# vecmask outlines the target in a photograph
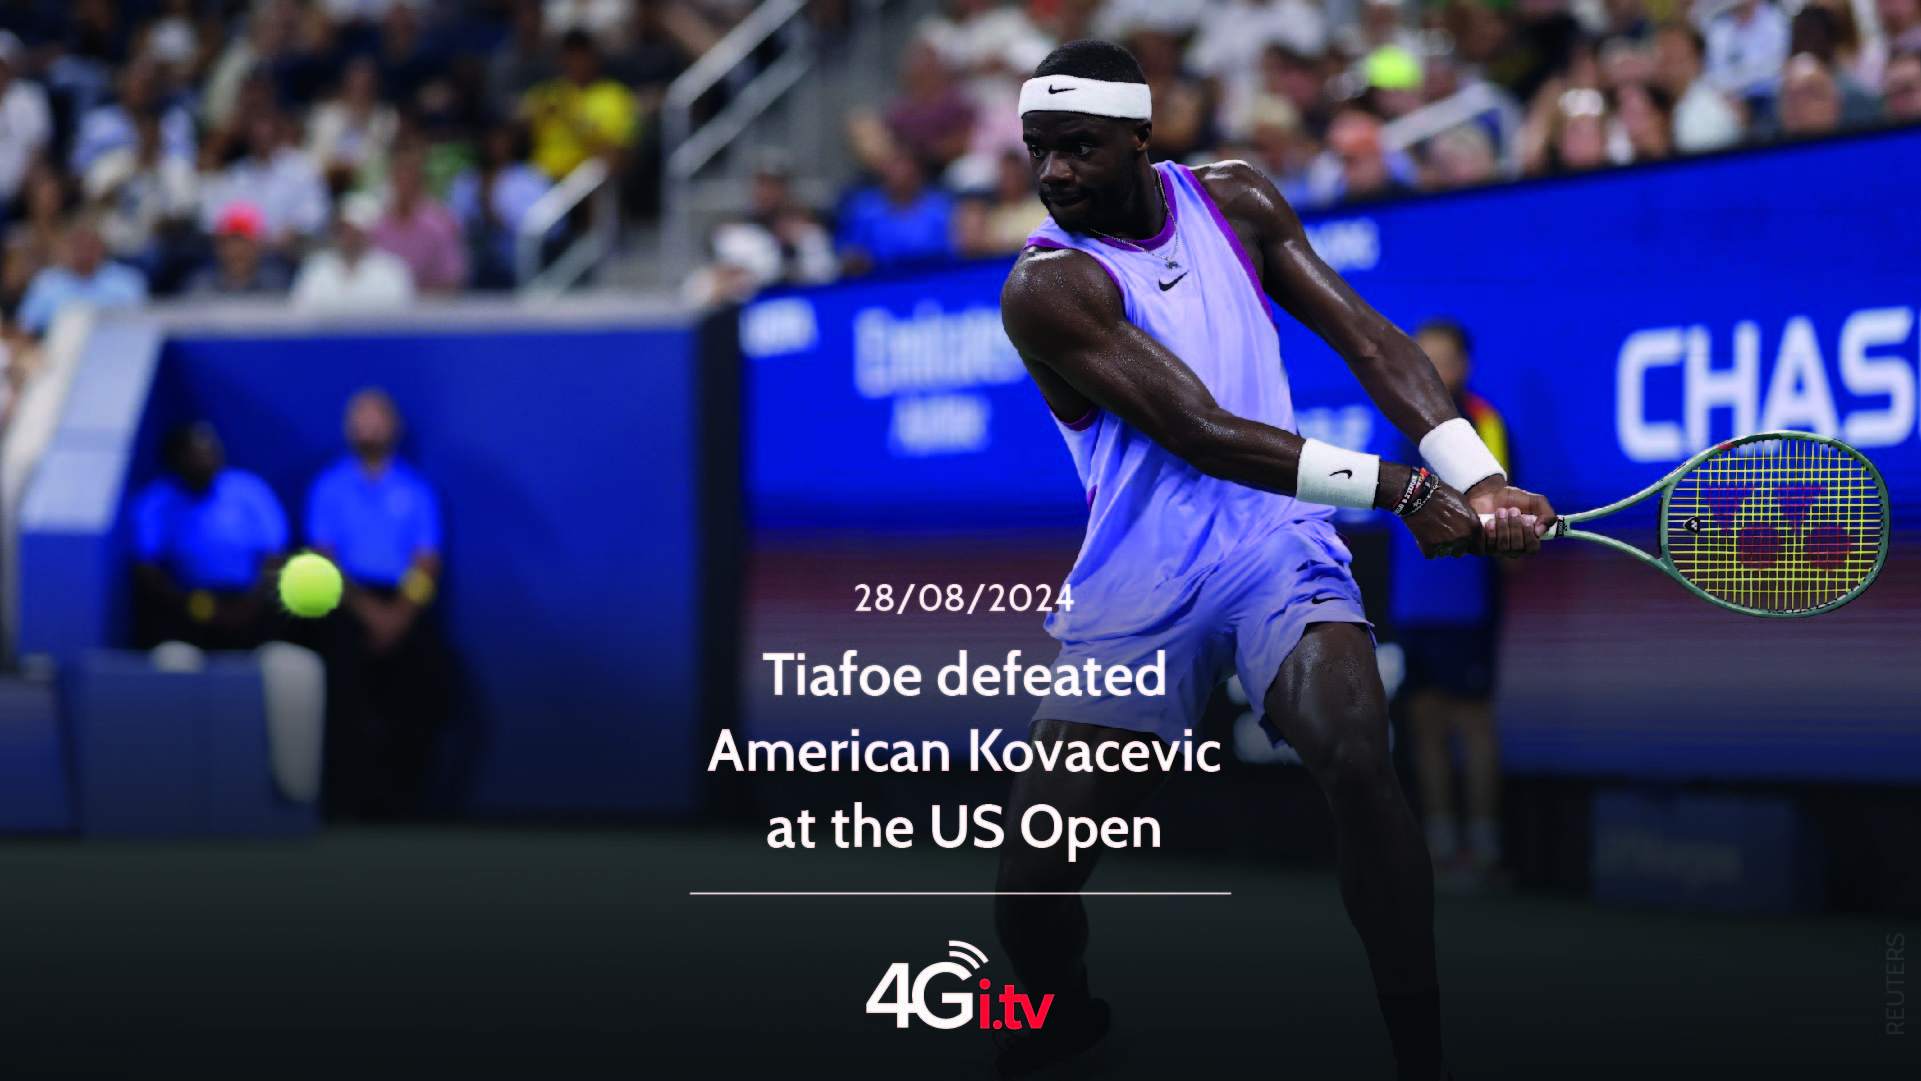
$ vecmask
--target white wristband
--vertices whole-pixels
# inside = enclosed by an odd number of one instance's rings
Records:
[[[1420,440],[1419,450],[1441,480],[1457,491],[1464,493],[1484,479],[1506,471],[1489,450],[1469,421],[1458,417],[1434,428]]]
[[[1305,502],[1351,508],[1369,509],[1374,508],[1379,479],[1380,460],[1378,456],[1346,450],[1309,437],[1300,451],[1295,497]]]

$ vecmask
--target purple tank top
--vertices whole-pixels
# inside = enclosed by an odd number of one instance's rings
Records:
[[[1241,546],[1292,520],[1326,518],[1333,509],[1206,476],[1118,418],[1098,409],[1072,424],[1059,424],[1087,494],[1091,518],[1070,578],[1074,608],[1049,615],[1046,629],[1057,638],[1082,640],[1132,634],[1153,626],[1175,611],[1221,562]],[[1164,162],[1155,167],[1171,210],[1160,234],[1133,247],[1110,239],[1066,232],[1049,218],[1029,238],[1030,247],[1075,249],[1097,260],[1123,294],[1126,318],[1162,343],[1194,370],[1223,408],[1237,415],[1295,432],[1295,418],[1271,309],[1241,243],[1190,168]]]

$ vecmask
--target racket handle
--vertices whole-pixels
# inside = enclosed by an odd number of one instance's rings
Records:
[[[1484,527],[1492,526],[1495,520],[1493,514],[1480,514],[1480,518]],[[1525,524],[1532,525],[1538,521],[1537,515],[1525,514],[1521,517]],[[1551,539],[1559,535],[1559,531],[1551,529],[1542,534],[1541,540]]]

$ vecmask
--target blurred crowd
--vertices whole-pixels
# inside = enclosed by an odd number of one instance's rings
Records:
[[[591,157],[606,161],[628,206],[645,209],[654,189],[657,107],[668,83],[755,5],[745,0],[0,0],[0,200],[6,224],[0,262],[0,326],[13,390],[30,377],[36,340],[70,302],[130,306],[160,296],[283,296],[309,308],[401,305],[417,295],[510,287],[517,279],[515,234],[547,189]],[[584,212],[557,224],[548,250],[585,225]]]
[[[1337,11],[1318,0],[953,0],[921,26],[899,64],[897,99],[847,118],[847,139],[863,170],[861,181],[823,215],[795,204],[778,155],[761,166],[751,210],[718,231],[714,263],[688,284],[699,300],[743,295],[775,281],[803,282],[1015,250],[1046,213],[1033,191],[1016,111],[1017,88],[1055,43],[1088,36],[1121,42],[1137,56],[1154,94],[1154,155],[1190,164],[1239,157],[1263,168],[1297,206],[1307,209],[1545,174],[1569,173],[1921,119],[1921,0],[1349,0]]]

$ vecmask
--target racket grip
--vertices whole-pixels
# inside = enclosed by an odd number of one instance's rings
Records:
[[[1484,527],[1491,527],[1496,518],[1491,514],[1481,514],[1479,516]],[[1522,519],[1525,524],[1534,525],[1538,520],[1537,516],[1529,514],[1523,514]],[[1549,530],[1543,533],[1541,539],[1545,540],[1555,537],[1559,531]]]

